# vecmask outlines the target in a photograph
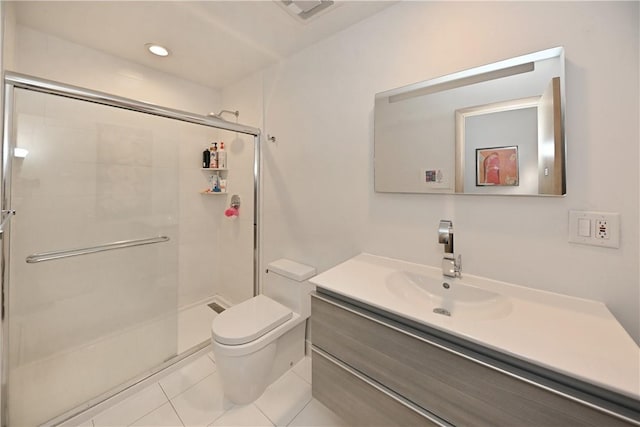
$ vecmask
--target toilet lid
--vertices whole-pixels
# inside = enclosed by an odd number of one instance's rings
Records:
[[[232,307],[224,311],[214,318],[212,326],[212,331],[214,339],[221,344],[234,345],[245,344],[258,338],[284,323],[292,317],[292,313],[290,309],[279,303],[263,295],[259,295]]]

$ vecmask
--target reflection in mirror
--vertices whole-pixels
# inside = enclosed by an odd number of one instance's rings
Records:
[[[484,66],[385,92],[376,95],[374,116],[375,146],[375,190],[379,192],[493,194],[518,195],[565,195],[565,149],[563,123],[564,54],[562,48],[555,48]]]

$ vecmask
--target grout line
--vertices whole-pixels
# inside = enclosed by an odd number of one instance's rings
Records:
[[[172,398],[173,399],[174,399],[180,396],[197,385],[216,373],[215,371],[207,375],[191,385],[183,390]],[[171,401],[171,399],[168,400]],[[163,391],[164,393],[164,388]]]
[[[167,394],[160,383],[158,383],[163,393],[167,399],[171,407],[176,415],[180,421],[183,427],[186,425],[180,416],[180,415],[173,404],[173,402],[169,398]]]
[[[291,371],[301,379],[307,384],[311,385],[311,381],[310,383],[307,379],[297,372],[296,372],[292,369]]]
[[[289,369],[289,370],[293,372],[297,375],[304,381],[310,385],[312,384],[312,382],[307,380],[303,375],[303,374],[297,372],[294,368],[304,361],[309,356],[305,356],[300,362]],[[310,361],[309,362],[310,364]]]
[[[207,424],[207,427],[209,427],[213,425],[217,420],[221,418],[229,412],[233,407],[229,409],[225,409],[225,411],[214,419],[214,420]]]
[[[165,402],[154,408],[140,417],[128,423],[127,425],[130,426],[134,424],[141,419],[158,409],[162,406],[168,402]],[[166,395],[162,389],[158,381],[157,383],[156,383],[162,392],[166,399]],[[130,397],[137,395],[138,393],[131,395]],[[167,397],[167,401],[169,401],[168,399]]]
[[[276,423],[257,405],[255,403],[255,401],[251,403],[257,409],[272,425],[272,426],[276,427]],[[257,399],[256,400],[257,402]]]
[[[313,398],[312,398],[305,404],[301,410],[297,413],[296,414],[287,425],[288,426],[290,426],[296,419],[307,407],[311,402]]]
[[[291,419],[285,426],[289,426],[297,417],[307,406],[313,399],[313,395],[310,398],[299,411],[295,413],[295,414]],[[294,372],[292,368],[290,368],[287,372],[280,377],[281,378],[290,373],[292,373],[296,376],[301,377],[296,373]],[[265,414],[265,415],[271,421],[274,426],[278,426],[278,424]],[[310,387],[312,385],[302,378],[301,379],[302,381]],[[259,409],[260,409],[258,405],[255,406]],[[267,387],[268,391],[269,387]]]

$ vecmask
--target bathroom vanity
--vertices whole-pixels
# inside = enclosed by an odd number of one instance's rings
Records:
[[[313,396],[353,425],[418,425],[529,426],[552,425],[619,426],[640,425],[640,350],[603,304],[530,289],[468,275],[443,280],[439,269],[366,254],[362,254],[315,277],[312,281],[318,288],[312,299]]]

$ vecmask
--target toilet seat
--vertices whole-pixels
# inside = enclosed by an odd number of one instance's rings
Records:
[[[228,309],[216,316],[212,325],[212,331],[214,340],[219,343],[229,345],[240,345],[253,341],[269,332],[291,319],[293,314],[291,310],[283,305],[263,295],[259,295]]]

